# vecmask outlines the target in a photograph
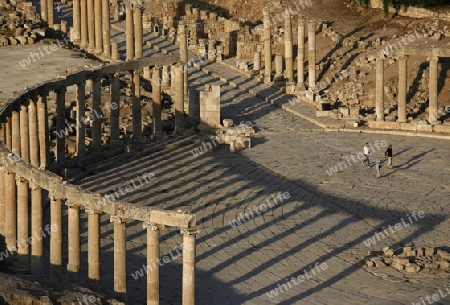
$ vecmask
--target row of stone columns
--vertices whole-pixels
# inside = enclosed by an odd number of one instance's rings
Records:
[[[129,60],[135,59],[142,58],[143,54],[143,29],[142,10],[142,6],[137,4],[127,3],[126,20],[126,59]]]
[[[71,36],[74,43],[76,44],[80,44],[81,47],[104,57],[109,58],[111,53],[110,32],[110,7],[109,0],[73,0],[73,24]]]
[[[42,20],[46,22],[49,26],[53,26],[54,22],[54,0],[40,0],[40,4],[41,16]]]
[[[21,272],[28,272],[31,268],[31,273],[35,275],[40,274],[43,254],[43,242],[41,235],[43,228],[43,206],[42,189],[38,186],[30,183],[22,177],[3,168],[0,172],[0,196],[1,232],[5,237],[6,245],[9,252],[17,255],[17,270]],[[27,99],[22,101],[19,109],[14,109],[11,114],[1,126],[1,139],[12,152],[26,162],[36,167],[45,168],[48,154],[48,136],[46,126],[47,122],[46,117],[41,110],[45,101],[43,96],[30,95]],[[15,156],[10,156],[10,160],[1,160],[5,163],[15,161]],[[31,212],[28,204],[31,199]],[[40,141],[41,137],[46,140]]]
[[[438,82],[437,84],[438,76],[438,56],[433,56],[429,58],[429,110],[428,119],[430,123],[435,123],[438,119]],[[398,117],[397,122],[403,123],[407,121],[406,111],[407,95],[408,86],[407,85],[407,62],[408,56],[403,54],[399,56],[398,102]],[[384,59],[380,58],[377,58],[376,65],[376,121],[384,121]]]
[[[264,82],[268,83],[272,82],[272,62],[271,39],[271,32],[270,27],[271,23],[269,10],[264,7],[263,14],[263,26],[264,58],[265,69],[264,72]],[[314,90],[316,86],[316,33],[317,23],[311,20],[307,22],[308,26],[308,89]],[[298,42],[297,65],[297,90],[305,90],[304,68],[305,64],[305,58],[304,54],[305,50],[305,28],[306,20],[302,15],[298,19]],[[292,37],[291,14],[285,20],[285,57],[286,77],[287,85],[292,92],[294,86],[293,46]],[[275,56],[276,76],[282,77],[282,56]],[[257,50],[254,57],[254,69],[258,72],[260,68],[261,54]]]

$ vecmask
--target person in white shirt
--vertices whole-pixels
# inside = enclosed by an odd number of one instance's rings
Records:
[[[363,149],[364,153],[364,154],[366,158],[363,162],[363,165],[366,161],[367,162],[367,166],[371,167],[370,166],[369,156],[370,154],[370,148],[369,143],[366,143]]]

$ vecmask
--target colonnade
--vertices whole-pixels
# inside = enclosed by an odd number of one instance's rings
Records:
[[[74,281],[85,275],[80,274],[81,258],[80,237],[82,232],[80,225],[81,207],[88,215],[88,244],[87,277],[93,288],[97,288],[102,279],[100,269],[101,263],[100,238],[102,230],[100,219],[102,213],[109,214],[114,226],[114,289],[117,299],[127,301],[126,226],[131,219],[141,221],[147,233],[147,262],[152,264],[159,259],[159,242],[160,228],[167,226],[180,227],[183,238],[183,304],[195,304],[195,237],[197,233],[195,215],[169,211],[161,211],[143,207],[136,207],[120,201],[108,202],[104,197],[64,183],[60,177],[45,170],[51,163],[50,154],[47,100],[51,90],[56,94],[56,130],[65,130],[65,94],[68,86],[76,85],[77,122],[83,121],[86,82],[92,82],[93,108],[91,115],[96,116],[101,112],[101,78],[110,78],[111,88],[110,144],[119,143],[120,91],[119,73],[133,73],[146,67],[150,68],[153,80],[159,79],[162,68],[178,62],[179,58],[171,55],[159,58],[150,58],[123,63],[111,69],[104,67],[94,71],[79,72],[66,78],[41,85],[24,93],[7,104],[0,117],[0,234],[5,235],[6,245],[17,271],[39,276],[45,274],[43,239],[50,238],[49,260],[51,277],[57,281],[65,274]],[[147,273],[147,304],[159,304],[159,268]],[[154,133],[162,133],[161,110],[161,86],[155,86],[153,92],[154,104]],[[101,115],[92,121],[92,148],[108,145],[102,142],[102,124]],[[77,155],[83,155],[86,151],[85,124],[76,124]],[[66,161],[65,146],[65,134],[60,132],[56,139],[55,163]],[[50,201],[49,216],[44,213],[44,194],[48,194]],[[67,236],[63,235],[63,224],[67,218]],[[179,74],[178,87],[182,88],[183,73]],[[142,128],[142,122],[134,122],[133,127]],[[180,112],[184,111],[181,98],[178,102]],[[62,240],[68,240],[67,250],[63,248]],[[63,255],[63,251],[67,251],[67,261]],[[179,127],[182,122],[179,118],[176,123]],[[67,208],[67,216],[62,213]]]
[[[294,72],[293,41],[292,36],[291,13],[285,19],[284,37],[285,47],[285,66],[286,86],[290,87],[289,91],[293,91],[295,86],[298,91],[305,90],[305,79],[304,75],[305,69],[305,26],[307,23],[308,31],[308,89],[312,90],[316,88],[316,40],[317,22],[313,20],[308,21],[302,16],[298,16],[298,40],[297,63],[297,84],[294,83]],[[272,65],[271,34],[271,19],[269,9],[263,8],[263,33],[262,37],[264,52],[264,83],[270,83],[273,81],[272,72],[273,72]],[[260,71],[261,52],[257,50],[254,56],[254,71]],[[276,75],[280,77],[280,68],[282,72],[282,60],[280,63],[281,56],[275,58]]]

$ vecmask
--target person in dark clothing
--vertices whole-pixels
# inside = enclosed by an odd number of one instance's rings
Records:
[[[389,145],[385,153],[385,155],[387,158],[388,162],[387,167],[389,168],[393,168],[392,161],[393,153],[392,149],[392,145]]]

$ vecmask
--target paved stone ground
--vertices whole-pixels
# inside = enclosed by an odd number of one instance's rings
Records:
[[[188,208],[197,214],[200,232],[197,239],[197,304],[408,304],[444,288],[450,275],[440,273],[406,277],[392,268],[366,269],[361,265],[369,250],[378,250],[386,245],[401,244],[420,246],[448,246],[447,232],[450,226],[448,215],[450,147],[446,140],[376,134],[325,132],[316,126],[262,100],[247,92],[222,83],[222,103],[223,117],[252,122],[258,131],[254,147],[231,155],[224,146],[196,157],[190,152],[202,144],[194,136],[192,144],[181,145],[175,148],[167,148],[167,142],[182,143],[179,138],[150,143],[140,152],[117,157],[74,174],[73,182],[93,191],[108,193],[135,180],[144,173],[155,173],[156,179],[120,198],[136,204],[165,209]],[[375,169],[356,164],[330,176],[325,172],[342,158],[360,152],[364,143],[385,140],[394,145],[394,170],[383,168],[382,178],[375,178]],[[146,235],[140,224],[132,221],[127,229],[129,304],[145,304],[145,276],[136,280],[131,275],[145,264]],[[161,304],[181,304],[181,256],[161,267]],[[103,290],[112,292],[113,247],[112,225],[106,214],[102,218]],[[363,243],[377,229],[398,223],[414,210],[423,210],[426,216],[369,248]],[[290,198],[233,228],[228,222],[269,200],[279,192],[289,192]],[[326,263],[328,268],[299,284],[290,281],[291,287],[272,299],[267,294],[279,284],[286,284],[291,277],[309,272],[316,263]],[[168,228],[162,232],[162,255],[173,255],[183,240],[176,230]],[[198,71],[191,71],[191,86],[201,86],[206,83],[221,83],[217,79]],[[212,65],[208,67],[215,73],[239,76],[224,65]],[[86,271],[87,233],[82,234],[82,272]],[[448,297],[433,304],[450,304]],[[81,226],[86,233],[87,224],[84,217]],[[382,156],[384,150],[375,151],[375,156]]]
[[[188,208],[199,216],[197,299],[199,304],[328,304],[332,303],[365,304],[405,304],[434,293],[442,286],[449,273],[406,277],[401,273],[389,268],[365,269],[361,265],[370,250],[380,250],[386,245],[447,246],[445,233],[449,227],[447,202],[449,191],[445,178],[449,173],[448,142],[444,140],[375,134],[327,132],[248,93],[226,84],[202,72],[192,70],[190,77],[190,86],[199,87],[207,83],[221,84],[223,118],[252,122],[258,131],[254,147],[234,155],[221,148],[195,158],[191,152],[200,143],[149,154],[139,153],[124,162],[107,162],[98,166],[95,175],[78,180],[79,184],[94,191],[109,192],[145,172],[155,172],[156,180],[124,198],[137,204],[167,209]],[[374,142],[384,140],[395,145],[394,170],[383,168],[382,178],[375,178],[375,168],[367,168],[358,163],[330,176],[325,172],[342,158],[360,152],[365,142]],[[174,263],[164,265],[161,271],[162,301],[167,304],[180,303],[180,259],[175,259]],[[363,242],[378,229],[398,223],[414,210],[423,210],[426,216],[369,248]],[[136,250],[136,256],[129,260],[128,270],[130,274],[145,264],[145,234],[139,225],[130,224],[128,232],[130,241],[128,247]],[[310,269],[316,263],[326,263],[328,268],[312,278],[291,288],[272,299],[266,294],[290,278]],[[229,222],[264,202],[279,192],[289,192],[291,198],[233,228]],[[167,255],[181,243],[181,237],[175,231],[169,230],[163,236],[162,255]],[[239,77],[236,72],[221,64],[205,65],[211,74]],[[131,291],[143,286],[146,280],[134,280],[131,276],[129,283]],[[132,304],[139,304],[145,295],[132,295]],[[383,149],[375,152],[374,157],[383,157]],[[153,39],[152,44],[156,45],[159,40]]]

